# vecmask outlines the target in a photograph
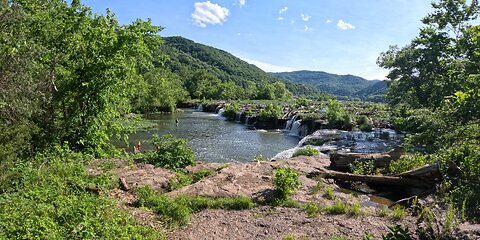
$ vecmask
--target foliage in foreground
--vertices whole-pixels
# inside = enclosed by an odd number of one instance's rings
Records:
[[[478,1],[454,0],[440,0],[432,5],[434,11],[421,20],[425,25],[420,30],[420,34],[408,45],[401,48],[393,46],[378,58],[379,65],[390,70],[388,77],[391,81],[387,95],[387,100],[393,108],[397,110],[395,122],[397,129],[408,132],[405,146],[420,153],[410,158],[402,159],[392,167],[396,171],[401,168],[413,167],[417,163],[408,163],[408,160],[439,163],[444,174],[443,185],[446,199],[451,196],[456,207],[468,213],[469,220],[480,220],[480,147],[480,60],[480,25],[472,25],[478,21],[480,6]],[[453,166],[454,172],[448,170],[449,166]]]
[[[145,207],[150,209],[159,214],[171,227],[186,225],[189,221],[191,214],[208,208],[211,209],[227,209],[236,210],[249,209],[255,206],[254,202],[249,198],[245,197],[229,198],[213,198],[198,196],[179,196],[173,199],[161,194],[157,193],[150,187],[142,187],[137,190],[138,200],[135,205],[138,207]]]
[[[187,144],[187,140],[180,138],[176,138],[171,135],[165,135],[160,138],[158,135],[154,135],[151,141],[155,147],[155,151],[151,151],[146,154],[145,159],[147,162],[155,165],[161,167],[174,170],[180,170],[186,167],[195,163],[195,159],[194,154],[192,150]]]
[[[97,188],[101,190],[113,187],[112,177],[104,175],[96,176],[86,175],[84,167],[84,156],[69,151],[61,148],[56,148],[52,153],[42,154],[32,161],[18,161],[9,169],[1,173],[9,177],[3,178],[0,185],[0,239],[164,239],[159,233],[143,226],[126,213],[117,208],[113,201],[86,190]]]
[[[274,177],[274,184],[275,188],[279,194],[283,199],[286,199],[298,189],[301,187],[301,183],[299,180],[299,172],[290,168],[286,167],[287,168],[280,168],[276,170]]]

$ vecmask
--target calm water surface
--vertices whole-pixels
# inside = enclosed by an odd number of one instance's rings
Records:
[[[266,157],[271,158],[278,153],[296,146],[300,139],[294,136],[290,136],[280,131],[250,130],[244,125],[227,121],[222,117],[215,114],[200,112],[196,112],[192,109],[188,109],[182,112],[171,114],[154,114],[146,116],[147,119],[153,120],[158,123],[158,128],[145,132],[140,132],[130,135],[129,141],[130,143],[128,150],[132,150],[133,143],[142,142],[142,150],[151,149],[152,147],[148,141],[153,134],[171,134],[175,136],[188,139],[188,143],[192,148],[195,153],[197,160],[208,162],[245,162],[253,160],[255,156],[260,154]],[[179,119],[179,124],[175,124],[175,119]]]

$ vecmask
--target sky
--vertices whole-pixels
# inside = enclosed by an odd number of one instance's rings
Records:
[[[108,7],[115,14],[121,24],[128,24],[139,18],[144,19],[150,18],[154,25],[165,27],[160,33],[162,37],[181,36],[203,44],[224,50],[268,72],[278,72],[302,70],[323,71],[336,74],[352,74],[368,79],[385,79],[388,71],[377,66],[376,61],[379,55],[393,45],[404,46],[417,36],[422,25],[421,19],[432,11],[429,0],[207,0],[85,0],[81,3],[91,7],[93,12],[104,15]]]

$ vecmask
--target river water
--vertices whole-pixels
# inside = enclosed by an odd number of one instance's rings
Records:
[[[258,155],[262,155],[270,159],[278,153],[288,149],[294,148],[298,143],[300,139],[278,130],[269,131],[263,130],[250,130],[244,125],[227,121],[222,117],[215,114],[201,112],[197,112],[192,109],[186,109],[185,111],[171,114],[152,114],[145,117],[159,124],[157,128],[146,132],[138,132],[129,136],[130,147],[126,149],[131,151],[134,143],[142,142],[142,150],[152,149],[151,145],[148,141],[153,134],[163,135],[166,134],[171,134],[176,137],[186,138],[193,151],[195,152],[196,159],[206,162],[247,162],[252,160]],[[174,121],[178,118],[179,124]]]

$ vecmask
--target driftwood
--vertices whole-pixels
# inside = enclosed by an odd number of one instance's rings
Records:
[[[390,152],[384,153],[331,153],[330,158],[331,163],[330,167],[337,169],[345,169],[350,167],[348,166],[356,161],[360,161],[363,162],[373,160],[376,168],[383,168],[389,165],[392,160],[396,160],[400,158],[400,157],[405,151],[401,148],[396,148]]]
[[[329,170],[324,168],[316,168],[320,171],[313,172],[308,175],[310,178],[318,176],[322,176],[325,178],[331,178],[331,179],[348,181],[369,183],[374,184],[392,186],[399,186],[421,188],[430,188],[434,187],[439,178],[434,178],[426,179],[430,176],[439,176],[439,172],[438,165],[428,165],[421,168],[410,171],[394,176],[385,176],[365,175],[361,175]]]
[[[121,190],[125,191],[129,191],[129,188],[127,183],[126,182],[125,178],[121,177],[123,178],[119,178],[120,188]]]

